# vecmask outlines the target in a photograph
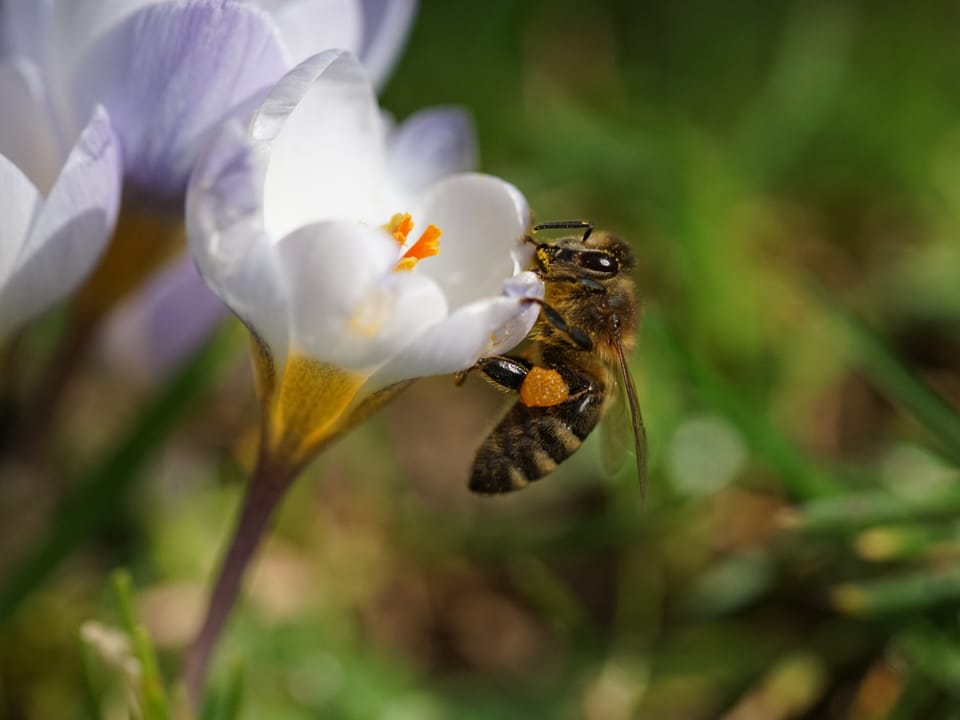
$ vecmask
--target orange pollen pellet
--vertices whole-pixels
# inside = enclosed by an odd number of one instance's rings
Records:
[[[569,387],[556,370],[535,366],[527,374],[520,388],[520,399],[523,404],[529,407],[551,407],[563,402],[569,398]]]
[[[443,232],[434,225],[430,224],[424,231],[416,242],[406,251],[396,267],[397,270],[408,270],[412,268],[422,259],[439,254],[439,239]]]

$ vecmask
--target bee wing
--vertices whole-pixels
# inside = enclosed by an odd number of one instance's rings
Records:
[[[628,409],[635,449],[635,457],[642,502],[645,506],[646,498],[646,435],[636,391],[622,347],[618,341],[614,346],[616,351],[620,372],[620,392],[626,396],[626,404],[620,402],[621,412],[615,412],[615,417],[624,415],[623,411]],[[622,437],[628,436],[624,431],[618,434]]]
[[[605,410],[599,431],[601,444],[601,460],[604,471],[609,475],[613,475],[619,472],[625,461],[630,443],[631,431],[628,411],[629,407],[619,369],[612,377],[612,386],[610,390],[608,405]]]

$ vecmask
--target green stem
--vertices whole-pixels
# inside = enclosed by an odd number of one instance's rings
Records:
[[[191,704],[195,709],[199,709],[211,659],[215,647],[237,598],[246,569],[264,536],[270,519],[297,473],[286,468],[277,468],[264,461],[262,455],[243,503],[242,510],[208,604],[206,614],[201,627],[187,655],[182,678]]]
[[[13,438],[13,454],[19,459],[38,465],[43,458],[51,427],[55,420],[64,396],[75,374],[81,366],[80,361],[86,353],[96,328],[96,324],[79,321],[76,317],[71,317],[49,363],[43,372],[43,376]]]

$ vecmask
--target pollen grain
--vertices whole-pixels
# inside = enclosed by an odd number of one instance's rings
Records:
[[[535,366],[527,374],[520,388],[520,399],[523,404],[529,407],[551,407],[563,402],[569,398],[569,387],[556,370]]]

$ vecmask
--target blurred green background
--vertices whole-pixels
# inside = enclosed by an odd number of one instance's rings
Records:
[[[504,398],[475,378],[457,390],[449,377],[422,381],[318,460],[292,489],[217,656],[214,699],[227,706],[231,668],[242,661],[242,717],[410,720],[557,718],[566,719],[960,718],[960,220],[960,6],[946,2],[663,2],[534,0],[463,3],[424,0],[410,42],[381,103],[400,119],[428,105],[457,104],[472,110],[480,140],[482,168],[521,187],[541,221],[586,218],[634,243],[645,322],[633,363],[648,429],[650,486],[644,511],[634,475],[603,476],[596,437],[542,484],[505,498],[474,498],[465,489],[473,452],[502,409]],[[131,570],[138,612],[156,646],[165,675],[173,678],[237,508],[255,443],[256,408],[243,344],[235,327],[180,374],[152,392],[123,381],[92,357],[71,392],[55,439],[54,474],[6,465],[0,495],[0,718],[128,717],[106,627],[118,624],[108,578],[113,567]],[[54,326],[26,337],[27,350],[42,355]]]

